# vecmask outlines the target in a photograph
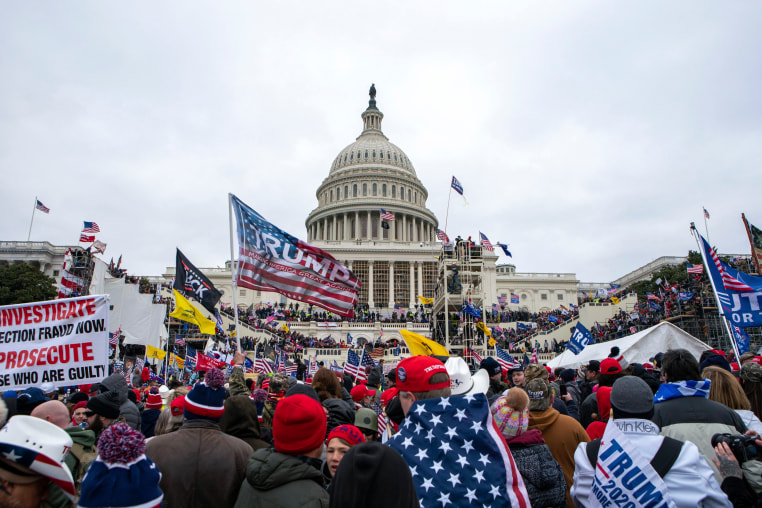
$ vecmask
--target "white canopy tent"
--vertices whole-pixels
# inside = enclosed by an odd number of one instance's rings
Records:
[[[659,352],[680,348],[688,350],[698,359],[704,350],[711,349],[706,344],[671,323],[664,321],[652,327],[629,336],[623,338],[597,344],[589,344],[577,355],[567,350],[550,361],[546,364],[554,369],[558,367],[571,368],[575,369],[593,360],[601,361],[609,356],[611,348],[615,346],[619,347],[620,353],[630,363],[643,363],[647,361]]]

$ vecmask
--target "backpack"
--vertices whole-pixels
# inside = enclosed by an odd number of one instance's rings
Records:
[[[669,471],[679,456],[682,448],[683,442],[673,438],[665,436],[660,447],[650,462],[651,465],[662,479]],[[587,456],[594,470],[597,461],[601,438],[596,438],[588,443],[586,447]]]
[[[82,482],[91,464],[96,458],[98,454],[95,447],[85,447],[81,444],[74,442],[69,452],[76,460],[76,464],[71,468],[76,492],[78,497],[80,492]]]

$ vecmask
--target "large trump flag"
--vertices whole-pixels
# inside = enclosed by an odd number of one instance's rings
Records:
[[[230,198],[236,220],[239,249],[239,257],[237,269],[237,286],[255,290],[277,292],[289,298],[318,306],[344,317],[352,317],[360,286],[358,279],[349,269],[334,259],[329,253],[305,243],[269,222],[231,193]]]

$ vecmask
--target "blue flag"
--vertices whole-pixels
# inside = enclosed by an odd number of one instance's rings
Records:
[[[662,308],[660,305],[653,301],[649,301],[648,304],[650,309],[655,311],[659,311],[663,309]]]
[[[499,242],[497,242],[496,245],[502,249],[504,253],[507,257],[512,257],[511,253],[510,252],[507,247],[507,245]]]
[[[525,331],[530,329],[530,325],[521,322],[517,322],[516,325],[517,326],[517,330],[520,330]]]
[[[481,317],[481,313],[480,309],[473,307],[469,302],[465,302],[462,306],[462,310],[463,312],[476,318],[480,318]]]
[[[679,292],[678,295],[678,299],[683,302],[688,301],[692,299],[694,295],[690,292]]]
[[[559,322],[559,319],[555,316],[552,315],[548,315],[548,320],[553,323],[556,324],[560,323]]]
[[[742,328],[762,326],[762,311],[760,307],[762,300],[762,277],[752,276],[734,269],[722,262],[703,237],[699,234],[702,250],[708,271],[722,308],[723,314],[729,319],[731,323]]]
[[[593,338],[591,332],[585,327],[581,323],[577,323],[575,329],[571,338],[567,344],[567,348],[576,355],[580,353],[584,348],[587,345],[593,342]]]
[[[451,186],[458,194],[463,195],[463,188],[460,182],[459,182],[455,176],[453,176],[452,179]]]
[[[739,354],[743,354],[749,351],[750,341],[748,334],[742,329],[736,325],[732,325],[733,333],[738,349]]]

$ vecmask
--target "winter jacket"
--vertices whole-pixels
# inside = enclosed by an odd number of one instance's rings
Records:
[[[225,400],[224,404],[225,410],[220,421],[220,429],[227,434],[238,438],[246,442],[255,450],[268,447],[270,445],[261,439],[261,435],[256,405],[247,395],[234,395]]]
[[[731,507],[726,495],[722,493],[712,471],[700,454],[698,449],[693,443],[685,442],[677,459],[663,479],[668,493],[678,508],[689,508]],[[572,498],[576,506],[593,506],[592,487],[595,475],[595,468],[587,456],[586,443],[581,443],[575,453],[576,466],[574,476],[574,483],[571,489]],[[641,453],[647,461],[651,461],[661,445],[664,437],[658,434],[659,428],[650,421],[622,419],[620,423],[630,422],[646,424],[637,425],[638,431],[632,430],[635,426],[619,426],[629,440],[633,447]],[[616,424],[613,419],[609,424]]]
[[[67,434],[72,438],[73,445],[69,452],[66,456],[64,462],[72,474],[76,491],[78,496],[80,492],[82,481],[88,469],[97,456],[95,433],[91,430],[86,430],[80,426],[72,426],[64,429]],[[70,500],[59,487],[51,483],[49,495],[47,502],[49,506],[67,508],[72,505]]]
[[[354,423],[355,411],[354,406],[341,399],[335,399],[331,398],[323,401],[324,408],[328,411],[327,422],[327,434],[336,427],[345,424],[353,425]]]
[[[521,474],[530,499],[531,506],[541,507],[566,508],[566,483],[564,479],[563,471],[558,462],[554,459],[539,430],[532,429],[516,437],[506,440],[518,469]]]
[[[249,461],[246,470],[245,479],[242,484],[235,504],[235,508],[275,508],[326,508],[329,503],[329,496],[323,485],[320,470],[297,457],[278,453],[272,448],[264,448],[256,451]]]
[[[594,421],[601,421],[597,401],[597,393],[592,393],[584,399],[581,405],[579,406],[578,419],[581,425],[586,428]]]
[[[661,435],[671,437],[683,441],[689,441],[696,445],[708,464],[713,469],[718,486],[722,479],[711,459],[716,455],[710,441],[712,436],[717,433],[743,434],[747,429],[741,417],[734,411],[720,403],[699,396],[675,398],[663,401],[656,401],[653,422],[661,428]]]
[[[180,507],[232,507],[245,476],[247,462],[254,452],[250,445],[239,439],[223,433],[215,422],[204,419],[186,420],[180,429],[173,433],[157,436],[148,441],[145,453],[157,466],[162,474],[160,486],[165,495],[162,506],[167,508]]]
[[[146,438],[151,437],[155,435],[155,426],[159,416],[161,414],[161,410],[157,409],[147,409],[142,412],[141,418],[141,431]]]
[[[128,387],[125,379],[120,373],[115,373],[101,381],[101,386],[107,389],[102,391],[114,391],[119,395],[120,412],[120,416],[124,417],[127,424],[134,429],[140,431],[140,413],[136,405],[127,398]]]
[[[580,387],[578,385],[576,381],[572,381],[565,384],[568,394],[572,396],[572,400],[575,402],[577,407],[582,403]]]
[[[252,393],[246,385],[243,370],[239,367],[235,367],[228,379],[228,391],[230,396],[243,395],[249,396]]]
[[[568,506],[573,506],[569,492],[569,488],[572,484],[575,466],[574,454],[579,443],[591,441],[584,428],[575,419],[565,415],[560,415],[553,407],[543,411],[530,411],[528,429],[539,429],[553,457],[562,468],[566,485],[566,495]]]

